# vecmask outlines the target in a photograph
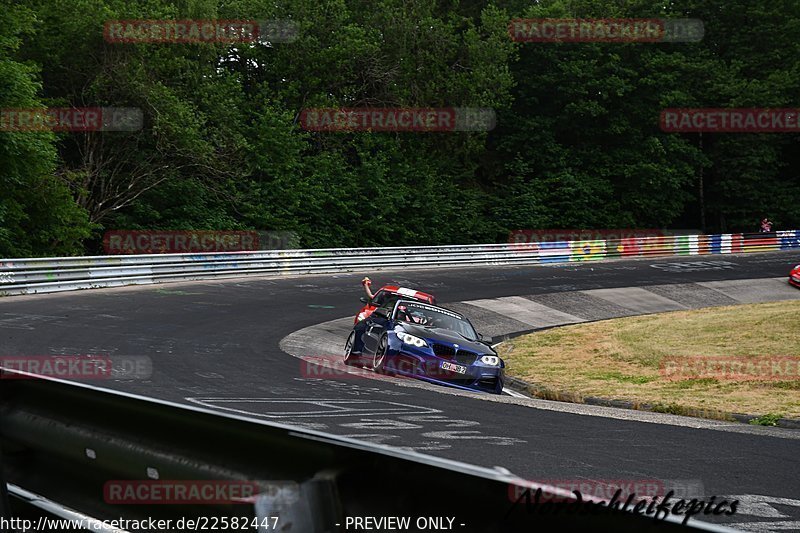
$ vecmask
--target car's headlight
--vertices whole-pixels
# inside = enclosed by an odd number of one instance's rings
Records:
[[[400,331],[396,331],[397,336],[403,343],[412,345],[418,347],[426,347],[427,345],[426,341],[420,338],[410,334]]]
[[[487,365],[494,366],[498,366],[500,361],[499,357],[495,356],[487,355],[485,355],[481,357],[481,362]]]

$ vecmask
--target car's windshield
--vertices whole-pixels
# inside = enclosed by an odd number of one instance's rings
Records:
[[[378,294],[376,294],[371,303],[373,305],[379,307],[387,307],[385,306],[393,307],[396,302],[400,299],[409,300],[415,300],[422,301],[417,298],[406,296],[401,295],[396,293],[392,293],[388,291],[381,290]]]
[[[471,324],[466,320],[454,313],[447,310],[413,302],[401,302],[395,311],[395,320],[401,321],[425,327],[448,329],[456,332],[470,340],[477,340],[478,336]]]
[[[379,307],[385,304],[388,296],[395,296],[390,293],[384,290],[379,290],[374,296],[371,301],[370,304],[374,306]]]

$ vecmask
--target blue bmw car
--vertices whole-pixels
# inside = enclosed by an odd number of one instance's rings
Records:
[[[415,377],[426,381],[468,390],[501,394],[504,381],[504,363],[490,345],[475,330],[469,320],[454,311],[422,302],[409,300],[395,300],[377,308],[369,317],[355,325],[346,342],[344,357],[345,364],[369,366],[376,372]]]

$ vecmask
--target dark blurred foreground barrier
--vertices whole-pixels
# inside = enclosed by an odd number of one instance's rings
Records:
[[[524,232],[517,233],[521,241],[501,244],[350,249],[319,249],[230,252],[210,254],[119,255],[79,257],[0,259],[0,296],[54,292],[82,289],[242,276],[322,273],[404,267],[538,264],[603,260],[608,258],[704,255],[775,251],[800,248],[800,229],[764,234],[679,235],[551,242],[532,242]]]
[[[312,431],[67,382],[48,379],[11,379],[0,381],[0,437],[6,478],[11,488],[11,510],[32,518],[37,514],[22,504],[34,494],[48,504],[39,508],[50,516],[90,516],[97,520],[128,519],[171,519],[172,530],[187,530],[187,520],[255,519],[260,528],[236,528],[240,530],[318,533],[362,530],[352,527],[354,518],[409,517],[412,525],[420,517],[453,517],[452,531],[490,533],[549,531],[597,531],[634,532],[697,530],[722,532],[731,530],[691,520],[683,527],[674,516],[664,521],[623,511],[600,514],[539,514],[523,503],[515,505],[509,495],[523,481],[502,469],[489,469]],[[243,503],[210,503],[203,505],[147,504],[112,504],[107,483],[123,480],[170,483],[174,480],[256,481],[261,488]],[[542,485],[544,496],[565,496],[567,491]],[[420,531],[415,526],[399,531]],[[173,526],[183,517],[183,527]]]

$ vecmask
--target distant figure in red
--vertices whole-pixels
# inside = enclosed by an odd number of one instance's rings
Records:
[[[773,223],[766,218],[764,218],[761,222],[760,227],[760,231],[763,232],[772,232],[772,227]]]

